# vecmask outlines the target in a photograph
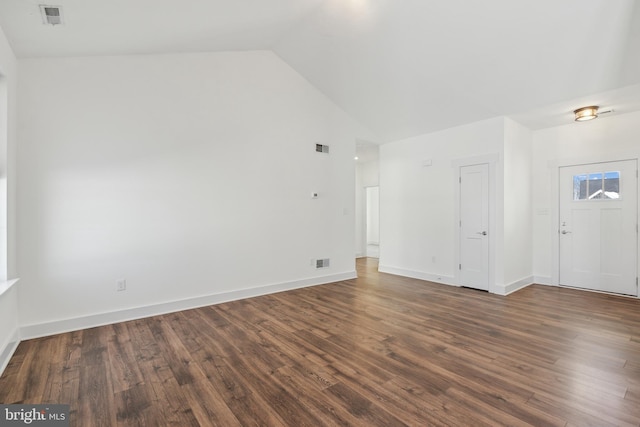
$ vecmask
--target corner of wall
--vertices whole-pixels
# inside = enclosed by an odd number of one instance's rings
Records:
[[[17,308],[18,296],[17,287],[15,286],[16,280],[7,282],[0,283],[0,322],[2,334],[0,336],[0,376],[4,370],[20,342],[20,333],[19,329]]]
[[[503,296],[506,296],[517,291],[525,288],[535,283],[533,276],[529,276],[505,285],[497,285],[492,289],[492,293]]]
[[[4,370],[20,341],[18,311],[18,293],[13,281],[6,281],[7,278],[15,277],[16,272],[15,245],[15,191],[17,131],[16,95],[17,85],[17,61],[14,53],[1,27],[0,30],[0,75],[3,79],[3,97],[6,104],[0,110],[4,116],[2,120],[4,133],[2,143],[2,170],[4,175],[2,208],[2,218],[7,221],[0,225],[2,229],[2,281],[0,295],[0,374]]]
[[[8,365],[20,342],[19,330],[16,328],[14,332],[10,336],[9,340],[4,347],[0,347],[0,377]]]

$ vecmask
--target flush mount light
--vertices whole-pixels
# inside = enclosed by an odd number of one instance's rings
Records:
[[[598,112],[599,106],[587,106],[589,107],[584,107],[574,110],[575,117],[575,121],[586,121],[594,119],[598,117]]]

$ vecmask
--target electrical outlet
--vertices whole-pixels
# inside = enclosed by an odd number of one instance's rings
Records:
[[[122,280],[117,280],[116,285],[116,291],[120,292],[121,291],[126,291],[126,280],[124,279],[120,279]]]

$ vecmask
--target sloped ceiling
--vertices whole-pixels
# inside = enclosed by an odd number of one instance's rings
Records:
[[[321,4],[322,0],[138,0],[55,0],[50,3],[36,0],[0,0],[0,24],[18,57],[77,56],[134,54],[269,49],[292,27],[296,25]],[[42,24],[39,4],[62,6],[65,25],[52,27]]]
[[[270,49],[357,120],[373,131],[381,143],[506,114],[533,128],[571,122],[571,110],[590,102],[605,102],[614,107],[620,98],[624,100],[623,112],[640,108],[640,5],[636,0],[480,0],[235,0],[185,0],[170,2],[166,0],[58,0],[64,9],[66,24],[57,28],[42,25],[37,4],[31,0],[1,0],[0,23],[18,57],[99,55],[202,51]]]
[[[507,0],[470,1],[466,0],[429,1],[422,0],[328,1],[303,24],[276,45],[275,50],[281,57],[357,119],[369,127],[385,142],[496,116],[514,114],[640,82],[639,50],[630,51],[632,41],[637,50],[638,7],[636,1],[578,0],[539,0],[535,1]]]

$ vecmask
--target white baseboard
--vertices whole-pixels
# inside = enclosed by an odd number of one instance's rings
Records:
[[[534,276],[528,276],[530,277],[523,278],[519,280],[503,286],[496,286],[495,288],[496,292],[495,293],[499,295],[505,296],[524,288],[534,283]]]
[[[256,287],[252,288],[210,295],[122,310],[74,318],[24,326],[20,327],[20,335],[23,340],[73,331],[164,314],[253,297],[276,293],[295,289],[319,285],[357,278],[355,270],[347,272],[282,283]]]
[[[403,276],[452,286],[461,286],[455,281],[455,277],[440,275],[397,268],[380,264],[378,269],[380,272]],[[538,282],[534,282],[534,277],[530,276],[504,286],[495,286],[492,288],[495,294],[505,296],[530,285]]]
[[[534,276],[533,280],[535,284],[538,284],[552,286],[557,286],[557,284],[552,282],[553,281],[551,277],[539,276]]]
[[[7,343],[0,353],[0,376],[3,373],[20,342],[19,329],[16,329]]]
[[[439,275],[428,273],[397,268],[385,265],[379,265],[378,270],[379,272],[413,278],[437,283],[442,284],[453,286],[460,286],[455,282],[455,278],[450,276]]]

